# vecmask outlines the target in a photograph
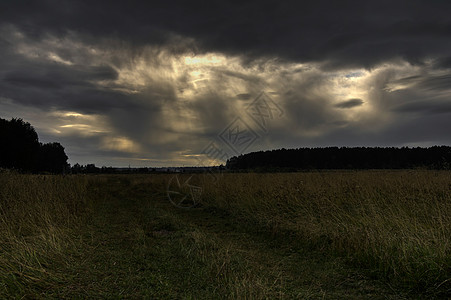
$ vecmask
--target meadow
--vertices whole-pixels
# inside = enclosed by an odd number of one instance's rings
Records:
[[[234,173],[214,174],[88,175],[24,175],[8,172],[0,173],[0,298],[89,298],[242,299],[318,299],[369,298],[374,299],[451,298],[451,172],[426,170],[369,170],[365,171],[319,171],[292,173]],[[182,184],[191,177],[189,183],[199,188],[194,195],[188,185],[180,187],[179,192],[195,199],[199,203],[192,209],[177,208],[168,199],[168,185],[176,177]]]

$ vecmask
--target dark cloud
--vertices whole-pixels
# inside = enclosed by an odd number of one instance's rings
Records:
[[[371,67],[383,61],[401,58],[413,63],[421,63],[425,58],[449,55],[451,27],[450,19],[451,3],[446,1],[259,1],[202,1],[121,1],[3,1],[0,5],[0,19],[4,23],[12,23],[31,36],[38,38],[50,32],[62,37],[69,30],[84,34],[92,39],[105,38],[117,38],[139,44],[152,44],[157,45],[172,44],[173,51],[218,51],[250,57],[266,56],[283,57],[291,60],[323,62],[325,67],[334,67],[358,66]],[[193,38],[200,47],[182,43],[178,36]]]
[[[435,63],[435,67],[439,69],[451,69],[451,56],[446,56],[448,57],[443,57],[439,59],[437,59]]]
[[[28,74],[27,73],[23,74],[19,72],[11,72],[4,77],[3,80],[5,82],[12,85],[17,86],[20,88],[26,88],[33,87],[31,88],[52,89],[57,89],[62,88],[60,84],[51,80],[45,79],[40,76],[36,76]]]
[[[447,74],[435,75],[426,74],[424,75],[416,75],[403,78],[391,81],[390,85],[400,85],[416,87],[420,89],[429,90],[446,90],[451,89],[451,74]]]
[[[438,90],[447,90],[451,89],[451,74],[446,74],[444,75],[430,76],[424,79],[418,83],[418,86],[425,89]]]
[[[324,1],[170,1],[4,0],[0,5],[0,117],[24,116],[41,129],[43,141],[59,141],[65,145],[73,162],[128,165],[130,161],[144,165],[158,161],[174,165],[186,163],[184,155],[196,155],[236,118],[242,117],[258,128],[245,114],[245,107],[263,91],[272,96],[284,112],[283,117],[268,121],[268,129],[250,149],[255,150],[273,148],[309,146],[374,146],[439,143],[451,143],[450,136],[445,128],[450,128],[451,50],[451,1]],[[183,60],[194,56],[199,59],[200,63],[186,64]]]
[[[395,107],[393,110],[397,112],[406,113],[415,113],[424,115],[427,114],[447,114],[451,113],[451,102],[438,101],[430,100],[429,100],[413,102],[414,103],[408,103]]]
[[[19,104],[36,106],[44,109],[55,108],[65,110],[73,110],[88,113],[96,113],[106,111],[113,107],[133,107],[133,102],[127,101],[129,95],[109,89],[99,88],[97,82],[114,81],[118,76],[117,71],[110,66],[104,65],[95,66],[78,64],[72,65],[58,63],[41,58],[28,58],[18,53],[14,53],[12,46],[9,44],[1,49],[7,56],[0,60],[2,67],[0,71],[0,96],[13,99]],[[40,49],[32,49],[38,51]]]
[[[111,80],[117,79],[117,72],[110,67],[103,66],[99,67],[84,67],[80,66],[62,67],[57,66],[53,68],[46,67],[45,69],[35,70],[27,70],[13,71],[5,74],[3,80],[5,82],[25,88],[31,87],[41,89],[59,89],[65,86],[91,86],[90,81]]]
[[[378,130],[368,130],[368,128],[362,128],[363,123],[358,126],[351,124],[347,126],[338,126],[325,133],[318,136],[304,136],[301,138],[295,139],[286,135],[282,132],[274,136],[273,141],[275,145],[283,145],[287,148],[312,147],[346,146],[357,147],[363,146],[370,147],[383,147],[418,146],[427,147],[437,145],[449,145],[451,142],[449,131],[449,115],[444,114],[440,115],[424,115],[408,116],[397,118],[396,122],[391,122],[383,124],[373,124],[374,127],[379,127]]]
[[[356,98],[354,99],[350,99],[339,103],[335,105],[335,107],[340,108],[346,109],[355,107],[360,106],[364,103],[364,101],[360,99]]]

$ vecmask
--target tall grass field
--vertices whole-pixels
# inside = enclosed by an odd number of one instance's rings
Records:
[[[24,175],[8,172],[0,173],[0,298],[131,298],[196,299],[325,299],[366,298],[372,299],[451,298],[451,172],[422,170],[370,171],[331,171],[288,173],[234,173],[214,174],[88,175]],[[186,188],[186,195],[194,197],[198,204],[192,208],[177,208],[168,199],[168,190],[175,177],[182,185],[189,179],[189,184],[198,188],[195,196]]]

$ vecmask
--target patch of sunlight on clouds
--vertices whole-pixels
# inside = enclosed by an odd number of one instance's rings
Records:
[[[97,114],[84,114],[79,112],[69,111],[53,111],[49,113],[49,117],[53,119],[51,130],[55,133],[59,135],[66,136],[74,135],[85,136],[90,136],[104,134],[109,132],[109,127],[105,117]]]
[[[64,135],[70,135],[76,133],[83,136],[89,136],[96,135],[104,133],[107,133],[108,131],[97,128],[95,126],[86,124],[66,124],[68,125],[63,125],[59,126],[60,130],[54,130],[59,132],[59,134]]]
[[[12,25],[5,25],[0,27],[0,36],[11,45],[14,45],[15,52],[29,59],[38,60],[45,60],[66,65],[73,65],[80,62],[76,62],[65,59],[56,53],[59,51],[74,53],[80,53],[88,50],[88,46],[79,41],[74,33],[68,33],[66,37],[61,38],[50,35],[48,35],[44,38],[40,40],[30,38],[24,34],[16,27]],[[73,60],[77,58],[77,55],[72,55]]]
[[[391,63],[384,63],[370,70],[361,69],[344,71],[333,72],[331,90],[332,88],[333,105],[352,99],[361,99],[364,104],[345,109],[341,109],[341,112],[344,116],[344,120],[351,122],[366,122],[370,120],[374,121],[375,127],[368,130],[377,130],[378,127],[390,122],[390,113],[381,111],[380,100],[381,95],[385,92],[394,92],[400,90],[412,88],[417,82],[414,78],[423,71],[424,73],[424,68],[420,66],[415,66],[403,61],[399,61]]]
[[[224,55],[216,53],[210,53],[205,55],[197,56],[188,56],[184,57],[184,63],[187,65],[197,65],[195,66],[204,65],[210,65],[208,66],[215,65],[223,65],[226,61],[226,59]]]
[[[105,150],[122,151],[120,152],[137,153],[142,151],[142,150],[140,145],[131,140],[126,137],[111,137],[107,136],[102,139],[101,147]]]
[[[94,121],[99,117],[99,115],[93,114],[85,114],[78,112],[72,111],[68,111],[57,110],[50,112],[50,114],[55,117],[62,118],[69,118],[73,120],[75,119],[79,120]]]
[[[144,88],[147,84],[150,78],[151,69],[154,73],[159,71],[146,64],[145,58],[140,58],[135,60],[133,64],[125,66],[116,70],[118,73],[118,77],[115,83],[123,90],[129,90],[131,94],[134,91],[138,91]]]
[[[20,117],[25,121],[31,123],[38,133],[41,134],[55,136],[80,136],[84,137],[105,134],[109,132],[109,126],[106,118],[103,116],[95,114],[90,115],[72,111],[63,111],[57,110],[47,111],[36,107],[23,105],[15,102],[11,99],[0,97],[0,117],[8,119]],[[19,111],[21,115],[17,115]]]
[[[64,128],[79,128],[83,129],[90,128],[90,125],[82,124],[70,124],[68,125],[63,125],[59,127]]]
[[[331,86],[332,89],[331,94],[333,98],[332,103],[334,106],[350,99],[361,99],[364,104],[342,110],[340,114],[343,114],[346,121],[355,122],[367,116],[374,109],[368,99],[370,98],[368,86],[368,80],[372,78],[372,73],[363,69],[359,70],[355,70],[335,73],[331,81],[332,85]]]
[[[84,115],[80,113],[72,112],[68,112],[64,114],[64,116],[69,117],[83,117]]]
[[[54,53],[50,52],[49,54],[48,52],[48,58],[53,61],[59,63],[67,65],[73,65],[73,63],[69,61],[62,59],[61,57]]]
[[[409,89],[415,85],[415,81],[403,80],[403,79],[417,75],[422,71],[422,67],[413,65],[406,63],[400,64],[385,64],[376,69],[375,72],[390,72],[390,77],[384,88],[385,91],[390,92],[394,92],[400,90]]]
[[[170,128],[172,132],[169,132],[159,139],[159,142],[168,142],[175,141],[179,138],[178,134],[173,134],[173,132],[180,133],[190,133],[201,132],[200,128],[195,124],[198,123],[196,115],[192,110],[187,103],[182,102],[176,105],[166,106],[163,107],[161,112],[164,120],[169,120],[165,124],[167,128]]]

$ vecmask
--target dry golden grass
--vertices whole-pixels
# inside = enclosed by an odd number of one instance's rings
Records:
[[[347,292],[340,282],[347,270],[341,263],[343,259],[353,268],[389,284],[395,293],[403,291],[410,295],[420,294],[432,297],[449,297],[451,293],[451,171],[406,170],[402,171],[335,171],[267,174],[227,173],[219,176],[215,182],[209,174],[194,174],[190,183],[202,187],[199,209],[183,210],[173,207],[165,196],[168,182],[175,175],[146,175],[52,176],[0,173],[0,297],[113,297],[124,295],[151,295],[155,297],[193,297],[197,295],[236,298],[289,298],[294,296],[317,297],[326,288],[329,296],[337,288],[341,288],[332,298],[342,298]],[[284,247],[263,246],[260,241],[277,241]],[[298,278],[306,278],[301,285],[291,279],[291,271]],[[291,253],[280,266],[275,264],[287,251]],[[332,278],[342,278],[328,286],[322,284]],[[358,287],[355,295],[364,295],[368,292]],[[179,174],[181,182],[192,175]],[[313,253],[310,260],[304,255],[305,251]],[[366,281],[362,287],[372,287],[373,283]],[[296,257],[304,257],[305,261],[295,261]],[[142,265],[152,266],[143,271]],[[132,265],[137,271],[130,272]],[[115,288],[120,283],[122,290]],[[308,261],[312,266],[304,266]]]
[[[79,177],[47,176],[41,175],[24,175],[8,172],[0,173],[0,283],[0,289],[21,291],[26,292],[27,286],[38,285],[42,282],[46,286],[59,280],[59,276],[55,273],[50,273],[45,267],[50,260],[59,259],[64,260],[64,252],[73,245],[74,241],[67,234],[69,228],[80,223],[78,219],[82,212],[87,210],[87,178]]]
[[[433,293],[451,293],[451,171],[436,171],[416,170],[414,171],[339,171],[300,173],[256,174],[223,174],[216,182],[203,178],[202,205],[217,207],[231,212],[239,219],[264,229],[276,235],[288,233],[293,234],[304,243],[320,249],[349,257],[355,264],[368,269],[378,277],[385,277],[390,281],[418,291],[428,291]]]

